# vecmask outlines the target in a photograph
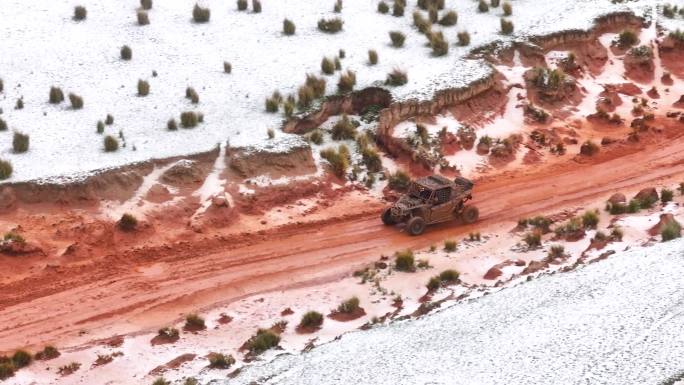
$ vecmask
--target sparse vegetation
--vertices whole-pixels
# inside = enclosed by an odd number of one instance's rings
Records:
[[[149,10],[152,9],[153,4],[153,0],[140,0],[141,8],[145,10]]]
[[[478,12],[483,13],[485,13],[489,11],[489,5],[483,0],[479,0],[478,7]]]
[[[377,51],[373,50],[369,50],[368,52],[369,64],[372,65],[376,65],[378,62],[378,56]]]
[[[199,96],[195,89],[192,87],[187,87],[185,97],[188,99],[190,99],[191,103],[195,104],[199,103]]]
[[[203,329],[206,327],[204,319],[198,315],[194,313],[192,313],[185,316],[185,328],[190,329]]]
[[[13,169],[12,165],[9,161],[2,159],[0,159],[0,180],[5,180],[9,178],[12,174],[13,173]]]
[[[514,31],[514,25],[512,21],[502,18],[500,20],[501,30],[502,34],[507,35],[511,35]]]
[[[433,56],[443,56],[448,53],[449,45],[446,39],[441,31],[440,32],[432,33],[430,35],[430,39],[429,41]]]
[[[512,5],[508,2],[504,2],[502,6],[502,10],[503,10],[505,16],[511,16],[512,14]]]
[[[305,84],[313,89],[313,94],[315,98],[319,98],[325,96],[326,86],[326,81],[323,77],[318,77],[312,74],[307,74]]]
[[[294,35],[296,31],[296,27],[294,23],[290,20],[286,18],[286,19],[283,20],[283,33],[286,35]]]
[[[114,122],[114,118],[111,114],[107,114],[105,120],[105,124],[108,125],[112,125]]]
[[[335,18],[327,19],[323,18],[318,21],[318,29],[323,32],[328,33],[336,33],[342,30],[343,25],[343,21],[339,18]]]
[[[53,104],[57,104],[61,103],[65,99],[63,91],[59,88],[54,86],[50,88],[49,97],[49,103]]]
[[[443,26],[452,26],[457,24],[458,19],[458,15],[455,11],[451,10],[447,12],[439,19],[439,24]]]
[[[452,252],[456,251],[457,247],[457,242],[454,240],[446,240],[444,243],[444,250],[448,252]]]
[[[75,6],[74,11],[73,19],[77,21],[81,21],[86,19],[87,15],[87,11],[85,7],[78,5],[80,6]]]
[[[24,153],[28,151],[30,142],[30,135],[18,132],[14,132],[13,139],[13,151],[16,153]]]
[[[154,385],[170,385],[171,383],[172,382],[168,381],[163,377],[159,377],[151,384]]]
[[[59,353],[58,349],[51,345],[49,345],[44,347],[44,349],[36,353],[34,357],[37,360],[48,360],[53,359],[59,356],[60,356],[60,351]]]
[[[118,227],[123,231],[124,231],[128,232],[133,231],[137,228],[138,224],[138,220],[137,219],[133,214],[129,213],[124,213],[120,219],[117,223]]]
[[[339,13],[341,12],[343,7],[343,3],[342,0],[336,0],[334,7],[334,9],[333,9],[335,13]]]
[[[627,48],[632,46],[636,44],[639,40],[638,35],[634,31],[630,29],[626,29],[621,32],[618,36],[618,45],[623,48]]]
[[[397,171],[389,176],[388,185],[392,189],[398,191],[405,191],[408,187],[410,183],[410,178],[408,174],[401,170],[397,170]]]
[[[389,6],[384,1],[380,1],[377,8],[378,12],[382,14],[387,14],[389,11]]]
[[[598,210],[588,210],[590,211],[585,211],[585,212],[582,216],[582,224],[585,229],[595,229],[597,226],[599,222],[599,215]]]
[[[269,330],[265,329],[259,329],[255,335],[251,337],[247,343],[247,347],[250,353],[254,355],[257,355],[262,353],[269,349],[276,347],[280,341],[280,337],[275,333]]]
[[[580,153],[583,155],[592,156],[598,153],[600,149],[598,145],[592,141],[590,140],[586,140],[582,145],[580,149]]]
[[[674,196],[674,195],[673,191],[665,188],[664,187],[661,191],[661,195],[660,197],[662,204],[665,204],[672,201]]]
[[[3,357],[0,357],[0,380],[4,380],[13,376],[15,372],[15,370],[14,366],[10,360],[3,360]]]
[[[458,44],[460,46],[468,46],[470,43],[470,34],[466,31],[462,31],[457,34]]]
[[[343,313],[348,314],[353,313],[359,309],[360,307],[360,301],[358,297],[354,296],[344,301],[336,308],[339,313]]]
[[[338,91],[343,93],[346,92],[351,92],[356,84],[356,73],[350,70],[348,70],[345,72],[340,74],[339,80],[337,86],[338,84]]]
[[[120,51],[120,55],[122,59],[127,61],[132,59],[132,49],[128,46],[126,45],[122,46],[122,47]]]
[[[99,135],[100,134],[104,133],[105,127],[105,126],[104,122],[100,120],[96,124],[96,131]]]
[[[252,9],[254,13],[261,13],[262,9],[262,5],[260,0],[252,0]]]
[[[398,48],[403,47],[405,40],[405,36],[402,32],[398,31],[390,31],[389,34],[392,44],[393,47]]]
[[[24,106],[23,97],[19,98],[16,101],[15,109],[18,110],[20,110],[24,108]]]
[[[237,8],[239,11],[243,11],[247,10],[248,6],[248,1],[246,0],[237,0]]]
[[[416,270],[415,262],[415,258],[412,250],[406,248],[406,250],[395,252],[395,269],[399,271],[408,272],[412,272]]]
[[[665,242],[673,240],[677,238],[681,237],[681,227],[679,223],[675,220],[671,220],[665,224],[662,228],[661,233],[662,241]]]
[[[528,248],[535,248],[541,246],[541,232],[537,230],[534,231],[530,232],[529,232],[525,235],[523,239],[526,244],[527,244]]]
[[[178,129],[177,123],[175,119],[171,118],[173,119],[169,119],[167,123],[167,129],[170,131],[174,131]]]
[[[84,105],[84,103],[83,98],[75,94],[71,93],[68,95],[72,108],[75,109],[82,109]]]
[[[334,60],[326,57],[325,56],[322,60],[321,65],[321,69],[324,74],[331,75],[335,72],[335,65]]]
[[[171,327],[165,327],[158,330],[158,337],[168,340],[175,340],[179,338],[180,334],[178,329]]]
[[[440,281],[444,284],[454,283],[458,281],[459,279],[460,273],[457,271],[452,269],[448,269],[443,271],[442,271],[439,276]]]
[[[303,328],[317,328],[321,326],[323,322],[323,316],[321,313],[314,311],[307,311],[302,317],[299,326]]]
[[[372,148],[370,146],[362,148],[361,153],[363,162],[366,166],[369,173],[378,172],[382,170],[382,161],[378,153]]]
[[[324,159],[329,163],[334,174],[340,178],[344,178],[348,169],[350,161],[348,155],[348,150],[342,145],[336,150],[333,148],[328,148],[320,151],[320,156]]]
[[[564,246],[560,245],[552,245],[548,253],[548,257],[549,259],[553,259],[562,258],[565,254],[565,250]]]
[[[136,14],[138,24],[142,26],[147,25],[150,23],[149,18],[149,16],[147,12],[143,10],[139,10]]]
[[[215,369],[227,369],[235,363],[235,360],[232,355],[225,355],[221,353],[215,353],[213,352],[209,354],[209,367]]]
[[[211,13],[209,8],[204,8],[200,6],[199,7],[199,3],[194,5],[192,14],[193,16],[193,20],[197,23],[205,23],[209,22]]]
[[[4,121],[1,117],[0,120],[0,131],[6,131],[8,128],[6,121]]]
[[[150,89],[150,87],[149,82],[145,81],[146,80],[139,79],[137,85],[138,96],[144,97],[145,96],[149,95]]]
[[[404,16],[405,8],[405,3],[402,1],[397,1],[395,0],[393,6],[392,15],[395,17],[402,17]]]
[[[58,369],[58,373],[62,375],[68,375],[72,374],[78,370],[81,366],[81,364],[77,362],[71,362],[71,363],[61,366]]]
[[[343,114],[341,119],[336,122],[332,129],[332,136],[333,140],[350,140],[355,138],[357,134],[356,128],[355,126],[346,114]]]
[[[230,74],[232,71],[232,67],[231,63],[224,61],[223,63],[224,73]]]
[[[396,86],[400,86],[405,84],[408,82],[408,78],[406,72],[395,67],[389,74],[388,72],[387,78],[385,82],[386,85]]]
[[[193,111],[186,111],[181,113],[180,118],[182,128],[193,128],[197,126],[201,121],[201,114],[197,113]]]

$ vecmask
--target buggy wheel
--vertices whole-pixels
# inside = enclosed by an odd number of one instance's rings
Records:
[[[412,218],[407,222],[407,229],[410,235],[417,236],[423,233],[425,229],[425,222],[423,218],[417,216]]]
[[[397,223],[394,217],[392,216],[390,207],[386,207],[383,211],[381,215],[382,223],[388,226],[394,225]]]
[[[477,207],[469,205],[467,205],[463,210],[461,214],[461,218],[464,223],[467,224],[471,224],[475,222],[479,219],[479,211]]]

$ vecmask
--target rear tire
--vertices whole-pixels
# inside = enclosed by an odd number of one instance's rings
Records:
[[[397,223],[396,221],[391,214],[391,209],[392,208],[388,207],[383,210],[383,211],[381,215],[381,218],[384,225],[389,226],[395,225]]]
[[[477,207],[469,205],[467,205],[463,210],[461,214],[461,218],[464,223],[467,224],[471,224],[475,222],[479,219],[479,211]]]
[[[417,236],[422,234],[424,232],[426,224],[425,223],[424,219],[421,217],[412,217],[407,223],[406,227],[408,232],[413,236]]]

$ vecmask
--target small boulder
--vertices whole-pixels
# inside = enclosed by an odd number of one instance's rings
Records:
[[[549,266],[548,262],[540,261],[531,261],[529,264],[522,272],[523,275],[531,274],[544,269],[548,267]]]
[[[483,278],[487,280],[492,280],[496,279],[502,275],[502,271],[496,266],[491,267],[486,273]]]
[[[656,189],[654,188],[645,188],[640,191],[635,195],[634,199],[638,200],[642,202],[649,202],[654,203],[658,201],[659,199],[659,195]]]
[[[627,202],[626,197],[624,194],[620,193],[615,193],[608,199],[608,203],[612,204],[610,205],[624,204]]]
[[[673,222],[679,224],[675,218],[673,214],[670,213],[660,214],[660,218],[659,222],[648,231],[649,235],[653,236],[660,235],[665,226]]]

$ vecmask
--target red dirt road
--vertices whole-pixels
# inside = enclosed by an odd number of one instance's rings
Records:
[[[481,213],[481,220],[473,226],[442,225],[431,227],[422,237],[410,237],[398,229],[382,226],[376,205],[343,219],[323,224],[310,224],[275,230],[266,233],[223,237],[200,243],[188,242],[173,246],[133,250],[75,265],[37,271],[23,279],[0,286],[0,352],[23,346],[33,347],[47,343],[74,345],[117,334],[134,333],[168,325],[182,314],[234,301],[257,293],[330,281],[349,273],[360,266],[402,248],[421,248],[488,227],[513,222],[522,217],[580,207],[603,200],[616,191],[627,192],[641,187],[684,180],[684,137],[681,123],[662,121],[670,137],[658,136],[659,144],[642,144],[614,149],[598,156],[556,165],[538,166],[478,181],[474,196]]]

